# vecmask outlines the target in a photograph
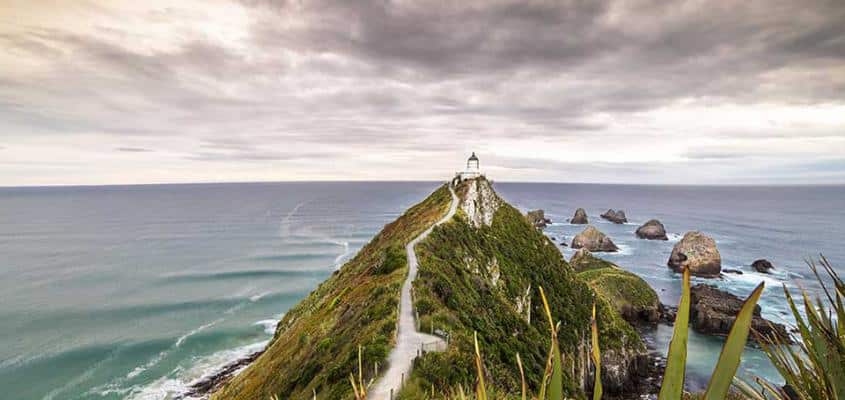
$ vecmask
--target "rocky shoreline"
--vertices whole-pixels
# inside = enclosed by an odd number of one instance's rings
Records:
[[[691,299],[690,320],[692,328],[703,334],[718,336],[727,336],[744,302],[741,298],[711,285],[699,284],[691,288]],[[761,315],[761,308],[759,304],[754,307],[752,322],[752,330],[766,337],[775,336],[784,342],[791,343],[790,335],[784,325],[764,319]],[[756,341],[757,335],[752,335],[748,338]]]
[[[220,370],[215,373],[192,384],[187,392],[181,395],[176,397],[177,400],[182,399],[189,399],[206,398],[230,380],[237,373],[248,366],[262,354],[265,350],[260,350],[223,366]]]
[[[604,393],[603,399],[616,400],[631,400],[656,399],[660,391],[663,377],[666,368],[667,358],[660,353],[653,340],[645,340],[645,338],[652,336],[648,334],[655,329],[656,325],[637,325],[636,328],[638,332],[643,338],[647,350],[645,354],[640,355],[632,366],[633,371],[629,380],[623,390],[618,393]]]

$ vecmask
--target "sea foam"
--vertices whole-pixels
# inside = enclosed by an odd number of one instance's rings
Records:
[[[238,360],[263,349],[269,341],[265,340],[231,349],[220,351],[199,359],[190,368],[184,369],[178,367],[165,376],[160,378],[145,386],[136,386],[128,389],[126,398],[130,400],[157,400],[176,397],[186,394],[192,385],[209,377],[231,362]],[[184,399],[196,399],[193,397],[180,397]]]

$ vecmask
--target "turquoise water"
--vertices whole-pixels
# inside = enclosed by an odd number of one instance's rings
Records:
[[[263,347],[279,317],[350,257],[388,222],[432,191],[438,183],[292,183],[169,185],[48,188],[0,188],[0,388],[13,399],[164,399],[181,393],[187,385],[232,360]],[[838,266],[845,262],[841,243],[845,236],[845,187],[772,188],[519,184],[500,183],[496,188],[505,199],[522,208],[544,208],[556,223],[547,229],[548,235],[569,238],[581,228],[562,223],[579,207],[587,208],[590,219],[624,249],[608,258],[644,277],[657,288],[664,303],[677,303],[679,278],[664,266],[673,242],[639,241],[632,236],[637,223],[660,217],[675,240],[688,229],[700,229],[716,238],[726,267],[742,268],[747,274],[713,282],[744,297],[760,279],[770,280],[762,302],[766,317],[789,322],[776,284],[807,276],[802,259],[823,252]],[[721,344],[719,338],[691,337],[690,375],[693,386],[709,373]],[[759,352],[748,351],[745,358],[744,371],[775,378]],[[615,226],[598,219],[598,214],[610,207],[625,209],[632,224]],[[748,263],[763,256],[773,261],[779,270],[771,277],[749,272]],[[664,347],[672,331],[658,328],[648,339]]]
[[[306,295],[399,213],[431,192],[438,184],[334,184],[245,184],[9,189],[0,189],[0,341],[0,388],[15,399],[160,399],[182,391],[187,384],[227,362],[261,348],[270,337],[279,316]]]

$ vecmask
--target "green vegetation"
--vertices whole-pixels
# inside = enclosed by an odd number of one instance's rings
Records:
[[[667,364],[661,389],[659,396],[659,400],[677,399],[681,397],[685,380],[687,348],[689,329],[689,321],[691,296],[690,295],[690,271],[684,268],[682,280],[682,294],[679,304],[674,326],[673,335],[669,347]]]
[[[730,390],[749,333],[754,309],[764,287],[763,282],[755,289],[744,303],[729,334],[705,394],[691,394],[683,392],[686,358],[686,342],[689,328],[687,323],[683,323],[689,317],[690,295],[690,271],[685,269],[682,282],[682,296],[680,302],[678,315],[668,357],[668,362],[659,399],[664,400],[682,399],[687,400],[722,400],[743,398],[739,392]],[[540,286],[539,291],[549,326],[551,343],[537,396],[531,400],[561,400],[571,398],[563,393],[563,374],[566,370],[557,341],[561,325],[560,321],[554,322],[545,293]],[[493,391],[488,390],[488,382],[497,382],[488,377],[488,371],[482,358],[477,333],[474,333],[473,339],[475,358],[475,396],[469,396],[465,393],[464,386],[460,383],[444,393],[444,398],[465,400],[469,397],[476,400],[513,399],[517,397],[507,394],[497,394]],[[601,369],[600,341],[594,307],[590,323],[591,327],[590,356],[594,363],[597,375]],[[435,391],[433,384],[431,392],[421,392],[418,379],[411,390],[415,399],[433,399]],[[599,400],[602,396],[601,377],[596,378],[592,399]],[[521,377],[525,376],[520,355],[516,354],[516,364]],[[528,398],[525,382],[523,377],[520,398],[524,400]],[[753,399],[760,400],[766,399],[761,395],[752,391]],[[841,289],[837,305],[841,308]],[[838,399],[832,396],[823,399]]]
[[[612,263],[596,257],[585,251],[579,251],[580,254],[573,257],[572,264],[579,272],[578,277],[587,282],[603,300],[612,305],[622,317],[631,322],[647,320],[655,323],[659,315],[660,302],[657,293],[641,278],[635,274],[622,269]]]
[[[593,304],[591,326],[591,359],[595,367],[595,371],[601,371],[601,359],[599,335],[597,327],[596,314],[596,308]],[[594,379],[593,400],[600,400],[603,394],[603,390],[601,382],[601,379]]]
[[[447,212],[452,197],[445,184],[422,202],[388,225],[351,260],[319,286],[284,316],[264,354],[212,396],[212,399],[265,400],[274,395],[286,399],[310,399],[315,391],[320,399],[336,399],[351,398],[354,394],[348,377],[353,374],[361,390],[360,383],[372,380],[375,363],[383,363],[392,347],[395,334],[399,291],[408,269],[403,248],[406,243],[433,224]],[[361,350],[361,368],[358,359],[359,345]]]
[[[751,327],[753,312],[764,288],[764,283],[760,283],[746,300],[740,310],[727,338],[705,393],[701,398],[708,400],[724,400],[729,396],[732,383],[743,353]],[[684,268],[682,282],[682,295],[680,301],[673,334],[667,357],[667,363],[658,400],[670,400],[679,399],[684,396],[683,388],[684,384],[687,352],[687,343],[689,331],[690,297],[690,270]]]
[[[374,273],[384,275],[389,274],[396,270],[407,266],[407,257],[403,246],[398,245],[392,245],[384,249],[381,259],[374,270]]]
[[[845,306],[842,301],[845,296],[845,284],[827,259],[822,256],[819,264],[832,282],[832,286],[823,279],[818,270],[818,266],[813,262],[807,262],[824,293],[825,299],[815,298],[815,304],[805,290],[800,291],[804,314],[800,312],[789,290],[784,285],[783,289],[797,324],[800,340],[796,346],[785,346],[775,334],[759,340],[771,361],[785,380],[788,390],[758,380],[759,389],[754,389],[751,384],[744,382],[737,383],[744,394],[755,400],[767,399],[788,400],[794,399],[809,400],[845,400]]]
[[[760,283],[746,300],[738,313],[723,347],[720,356],[710,380],[704,396],[704,400],[721,400],[726,397],[732,385],[732,382],[740,363],[741,357],[745,347],[751,326],[754,309],[762,293],[765,283]]]
[[[640,277],[630,272],[617,268],[585,271],[577,275],[586,282],[601,296],[609,301],[624,316],[628,307],[638,310],[658,307],[659,300],[655,291]]]
[[[580,273],[588,271],[609,268],[619,268],[619,267],[610,262],[595,256],[589,251],[585,249],[579,249],[572,257],[570,260],[570,264],[576,271]]]
[[[548,356],[537,396],[531,398],[546,400],[547,396],[551,399],[564,399],[563,386],[563,360],[557,339],[560,329],[560,321],[555,325],[543,287],[540,287],[539,291],[543,304],[543,310],[549,324],[549,337],[551,345],[548,351]],[[514,397],[506,394],[497,394],[495,388],[488,393],[486,381],[484,364],[478,343],[477,331],[473,337],[477,381],[474,400],[508,399]],[[598,332],[596,321],[595,308],[593,306],[591,320],[591,340],[592,350],[591,355],[596,367],[600,369],[600,358]],[[520,373],[521,383],[521,400],[528,400],[528,391],[525,379],[524,370],[519,352],[516,356],[516,363]],[[463,386],[459,384],[448,396],[454,399],[466,400],[467,396],[464,391]],[[596,379],[594,389],[594,400],[601,400],[602,392],[601,379]],[[432,385],[432,395],[429,399],[434,397],[434,389]],[[426,398],[422,396],[414,398]]]
[[[515,360],[520,354],[527,386],[532,390],[540,388],[551,342],[537,289],[542,284],[546,290],[552,319],[561,323],[557,338],[562,356],[562,390],[569,396],[583,397],[582,387],[585,349],[589,347],[591,307],[595,301],[600,318],[597,324],[604,350],[627,354],[643,351],[644,347],[636,331],[618,315],[611,304],[595,295],[588,285],[579,279],[552,242],[530,224],[520,212],[504,202],[496,202],[498,206],[490,225],[473,226],[461,209],[453,220],[436,228],[417,248],[420,265],[419,275],[414,283],[416,308],[420,315],[420,324],[423,330],[438,329],[450,333],[451,343],[446,353],[428,353],[419,359],[414,369],[414,378],[402,393],[403,398],[411,398],[410,392],[425,392],[433,385],[445,395],[454,386],[471,387],[476,380],[473,332],[478,332],[479,345],[486,352],[485,372],[497,379],[487,388],[488,392],[518,393],[523,380]],[[466,183],[457,188],[459,198],[466,198]]]

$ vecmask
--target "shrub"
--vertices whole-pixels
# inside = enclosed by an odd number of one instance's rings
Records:
[[[386,275],[406,265],[407,259],[404,249],[399,245],[394,245],[387,247],[383,250],[381,259],[379,264],[375,267],[374,272],[375,274]]]

